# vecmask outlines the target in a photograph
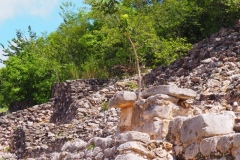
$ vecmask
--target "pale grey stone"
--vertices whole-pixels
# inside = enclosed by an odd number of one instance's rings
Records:
[[[233,145],[232,138],[233,135],[224,135],[226,136],[221,136],[217,143],[217,149],[222,153],[230,152]]]
[[[195,159],[195,158],[199,152],[199,144],[195,143],[191,143],[193,144],[188,145],[185,150],[184,157],[186,160],[188,160]]]
[[[213,152],[217,152],[216,146],[217,148],[217,143],[220,137],[219,136],[215,136],[215,137],[206,138],[201,141],[200,146],[200,150],[202,155],[204,156],[208,156]]]
[[[155,94],[157,95],[153,95],[147,98],[147,102],[156,102],[156,101],[161,99],[175,103],[177,103],[179,100],[180,99],[169,95],[163,94]]]
[[[162,135],[162,133],[164,125],[162,121],[160,120],[158,121],[157,121],[146,123],[143,125],[134,129],[135,130],[137,131],[146,133],[152,137],[156,138],[157,136],[159,140],[160,139],[166,138]]]
[[[83,153],[68,153],[64,158],[64,160],[68,160],[81,159],[85,156],[84,155]]]
[[[180,88],[175,85],[159,85],[161,86],[156,86],[148,89],[142,92],[142,96],[143,98],[147,98],[153,95],[160,94],[165,94],[176,97],[180,99],[184,99],[184,100],[196,97],[196,92],[190,89]]]
[[[121,153],[125,153],[127,151],[133,151],[140,154],[145,155],[149,158],[154,158],[155,156],[155,154],[144,147],[142,145],[140,142],[132,141],[131,141],[120,145],[117,149],[120,153],[121,155]]]
[[[117,147],[111,147],[113,148],[108,148],[104,150],[104,156],[105,158],[109,158],[113,156],[115,154],[116,148]]]
[[[103,150],[107,148],[112,147],[112,146],[114,142],[112,138],[104,138],[98,137],[95,137],[91,138],[88,142],[88,147],[90,144],[94,144],[95,147],[99,147],[103,149]]]
[[[207,64],[213,62],[212,58],[208,58],[206,59],[201,61],[202,64]]]
[[[174,143],[175,142],[180,142],[181,130],[183,122],[187,119],[189,118],[187,117],[178,117],[174,118],[171,122],[170,120],[168,134],[167,136],[170,141],[170,142]]]
[[[137,99],[137,96],[135,92],[123,91],[119,91],[121,92],[116,93],[109,101],[108,107],[111,108],[109,107],[120,108],[124,108],[133,106],[133,105]]]
[[[139,141],[145,143],[149,142],[150,140],[150,138],[148,134],[140,132],[134,131],[130,131],[123,133],[119,134],[117,138],[120,143],[124,143],[130,141]]]
[[[67,142],[62,146],[61,151],[68,151],[69,147],[71,146],[71,142],[69,141]]]
[[[226,134],[232,133],[233,132],[234,120],[235,120],[234,113],[229,111],[224,113],[218,114],[213,113],[209,114],[204,114],[193,117],[184,121],[181,130],[181,141],[184,143],[188,141],[196,140],[199,138],[204,137],[208,137]]]
[[[240,160],[240,153],[235,156],[235,160]]]
[[[93,152],[93,156],[97,156],[98,153],[102,152],[102,149],[99,147],[94,147],[93,151],[91,152]]]
[[[238,133],[234,135],[233,138],[233,147],[237,148],[240,147],[240,134]]]
[[[101,152],[99,152],[95,158],[95,160],[102,160],[104,156],[105,155]]]
[[[69,148],[69,151],[73,152],[76,151],[80,151],[86,148],[87,144],[86,142],[80,139],[76,139],[73,141],[72,142]]]
[[[133,153],[128,153],[123,155],[119,155],[114,159],[117,160],[148,160],[140,156]]]
[[[143,113],[143,118],[147,120],[156,117],[164,119],[167,119],[171,117],[172,108],[171,104],[170,106],[165,105],[159,106],[161,105],[151,105],[150,107],[149,105]]]

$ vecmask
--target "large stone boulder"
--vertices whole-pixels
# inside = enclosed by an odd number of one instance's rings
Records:
[[[153,95],[160,94],[165,94],[176,97],[180,99],[186,100],[192,98],[196,97],[196,92],[190,89],[180,88],[174,85],[158,85],[160,86],[156,86],[148,89],[144,91],[143,91],[141,96],[144,98],[147,98]]]
[[[125,108],[132,107],[137,99],[137,96],[135,92],[126,91],[122,91],[117,93],[109,100],[109,102],[108,107],[111,108],[109,107],[120,108]]]
[[[220,135],[228,134],[233,132],[234,121],[235,119],[235,115],[233,112],[229,111],[230,112],[224,112],[219,114],[213,113],[208,114],[204,114],[188,119],[184,121],[181,130],[181,142],[185,143],[189,141],[194,141],[202,138],[203,137],[210,137]]]

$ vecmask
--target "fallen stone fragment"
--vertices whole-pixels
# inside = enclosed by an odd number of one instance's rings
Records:
[[[186,100],[192,98],[196,97],[196,92],[190,89],[180,88],[175,85],[158,85],[160,86],[156,86],[148,89],[144,91],[143,91],[141,96],[144,98],[147,98],[153,95],[160,94],[165,94],[176,97],[180,99]]]
[[[135,92],[123,91],[116,93],[109,101],[108,107],[111,108],[109,107],[120,108],[125,108],[132,107],[137,99],[137,96]]]

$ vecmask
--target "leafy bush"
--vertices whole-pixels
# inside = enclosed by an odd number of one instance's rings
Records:
[[[102,105],[102,110],[104,111],[108,110],[108,102],[104,102]]]

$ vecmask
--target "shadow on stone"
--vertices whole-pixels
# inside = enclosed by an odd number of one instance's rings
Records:
[[[71,105],[74,100],[73,99],[71,95],[71,85],[68,83],[58,83],[53,87],[52,96],[52,97],[56,97],[53,100],[53,113],[50,119],[50,121],[51,123],[64,124],[71,122],[74,117],[75,117],[77,108],[72,106]]]
[[[21,159],[26,157],[26,138],[24,130],[23,131],[22,127],[17,127],[14,132],[10,140],[10,150],[13,154],[14,152],[16,156]]]

